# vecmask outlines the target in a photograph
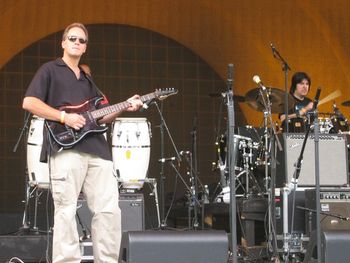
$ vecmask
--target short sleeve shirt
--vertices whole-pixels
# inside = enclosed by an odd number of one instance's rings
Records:
[[[25,96],[36,97],[52,107],[57,108],[69,105],[79,105],[92,98],[101,96],[92,82],[88,79],[83,71],[80,72],[80,76],[78,79],[75,74],[65,63],[61,58],[56,59],[56,60],[43,64],[36,73],[27,90]],[[104,135],[90,133],[71,148],[81,152],[92,154],[108,160],[113,160],[109,148],[109,147]],[[44,140],[42,152],[42,156],[49,153],[49,141],[45,140],[46,136],[44,134]]]

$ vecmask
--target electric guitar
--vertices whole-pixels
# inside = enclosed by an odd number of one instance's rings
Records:
[[[67,113],[76,113],[81,115],[85,118],[86,122],[84,126],[80,130],[76,130],[64,124],[54,121],[46,120],[45,123],[51,136],[57,144],[65,149],[70,148],[76,144],[89,134],[98,133],[103,133],[107,131],[108,127],[99,125],[98,120],[109,114],[122,111],[128,108],[130,104],[126,101],[98,109],[97,107],[103,98],[101,97],[95,97],[79,105],[73,106],[70,105],[61,107],[58,109]],[[156,99],[162,100],[172,95],[175,95],[178,91],[173,88],[169,88],[165,89],[158,89],[151,93],[141,96],[141,101],[144,102]]]

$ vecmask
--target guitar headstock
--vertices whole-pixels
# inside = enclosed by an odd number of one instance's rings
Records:
[[[168,97],[172,95],[174,95],[178,93],[178,90],[174,88],[166,88],[164,89],[156,89],[154,93],[156,98],[158,98],[160,100],[166,99]]]

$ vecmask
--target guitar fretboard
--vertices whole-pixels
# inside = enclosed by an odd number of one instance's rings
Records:
[[[105,107],[104,108],[92,111],[91,114],[94,119],[99,119],[103,117],[112,113],[119,112],[124,110],[128,108],[130,104],[126,101],[120,103]],[[141,96],[140,98],[142,102],[143,102],[154,99],[156,96],[155,92]]]

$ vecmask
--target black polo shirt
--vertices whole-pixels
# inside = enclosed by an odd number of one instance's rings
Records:
[[[92,98],[100,95],[92,82],[88,79],[83,71],[80,72],[80,77],[78,80],[75,74],[65,63],[61,58],[56,59],[56,60],[43,64],[36,73],[29,86],[25,95],[38,98],[54,108],[58,108],[62,106],[73,105],[79,105]],[[107,142],[102,134],[91,134],[91,133],[71,148],[81,152],[92,154],[108,160],[112,160],[111,153]],[[47,156],[50,144],[45,133],[44,134],[44,140],[42,152],[42,157]],[[51,148],[51,153],[57,150]]]

